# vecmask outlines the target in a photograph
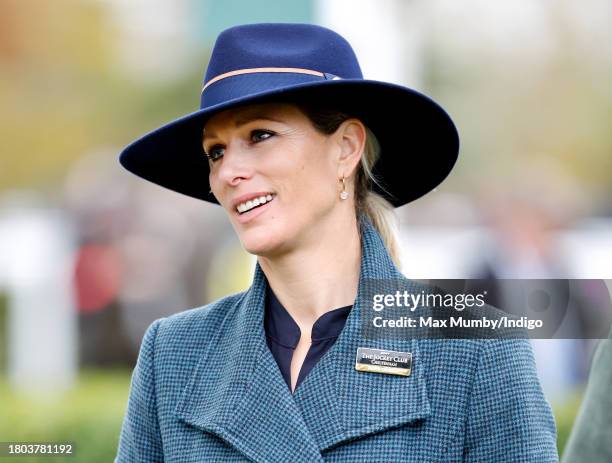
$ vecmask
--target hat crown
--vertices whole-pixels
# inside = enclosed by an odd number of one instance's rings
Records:
[[[335,75],[345,79],[362,79],[363,77],[356,55],[347,40],[337,33],[324,27],[310,24],[290,23],[260,23],[235,26],[223,31],[216,40],[204,79],[204,85],[215,77],[231,71],[254,68],[279,67],[307,69]]]

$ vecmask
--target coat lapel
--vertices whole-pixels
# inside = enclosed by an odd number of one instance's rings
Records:
[[[226,308],[228,313],[218,330],[216,339],[211,339],[179,401],[175,410],[179,419],[202,430],[217,435],[254,462],[282,462],[292,455],[304,455],[305,461],[323,461],[315,442],[312,438],[289,389],[266,343],[263,319],[267,279],[257,262],[252,285],[235,306]]]
[[[181,396],[175,410],[179,419],[202,430],[216,435],[256,462],[287,461],[297,454],[305,461],[323,461],[321,452],[343,442],[427,417],[430,411],[416,340],[371,340],[362,336],[360,316],[365,278],[405,278],[394,265],[377,231],[365,216],[361,216],[362,254],[358,294],[342,332],[335,343],[313,368],[292,395],[266,343],[263,319],[267,278],[257,262],[252,285],[235,305],[227,308],[227,315],[215,338],[210,341]],[[357,346],[411,352],[413,356],[413,373],[407,377],[355,371],[354,365]]]
[[[396,268],[378,233],[364,215],[362,219],[362,254],[360,278],[357,297],[342,332],[330,350],[323,356],[296,390],[294,397],[305,421],[320,451],[329,449],[344,442],[425,418],[432,413],[428,402],[423,367],[416,339],[372,339],[363,335],[361,323],[361,310],[365,305],[366,279],[400,279],[404,281],[404,288],[412,288],[412,283]],[[410,352],[413,358],[412,371],[409,377],[357,371],[355,365],[357,347]]]

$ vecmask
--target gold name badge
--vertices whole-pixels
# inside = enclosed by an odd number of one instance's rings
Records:
[[[355,369],[359,371],[381,373],[405,376],[411,375],[412,361],[412,353],[359,347],[358,347],[356,357]]]

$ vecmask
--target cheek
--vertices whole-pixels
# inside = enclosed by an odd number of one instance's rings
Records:
[[[336,186],[335,172],[334,167],[326,160],[330,157],[325,155],[321,146],[316,146],[302,151],[292,159],[295,161],[288,167],[285,178],[290,179],[287,184],[297,197],[296,200],[305,206],[312,205],[319,208],[333,199]]]
[[[319,168],[313,168],[312,164],[301,164],[294,172],[294,176],[290,181],[286,182],[286,186],[290,191],[290,204],[303,213],[310,211],[309,216],[316,215],[330,207],[334,197],[334,181],[329,172]]]
[[[213,193],[218,192],[218,188],[216,175],[213,175],[212,173],[208,175],[209,185],[209,191],[210,189]]]

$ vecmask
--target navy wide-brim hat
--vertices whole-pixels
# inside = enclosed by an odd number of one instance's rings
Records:
[[[239,106],[270,101],[306,101],[337,109],[359,119],[372,130],[380,144],[381,154],[372,171],[377,182],[370,187],[397,208],[420,197],[437,187],[447,176],[458,158],[459,140],[455,125],[444,109],[427,96],[406,87],[385,82],[364,79],[356,56],[349,43],[335,31],[316,25],[284,23],[263,23],[236,26],[225,30],[217,38],[204,79],[199,110],[167,124],[134,141],[121,152],[119,160],[126,169],[145,179],[177,192],[213,203],[220,204],[209,189],[209,163],[202,146],[203,126],[209,118],[223,110]]]

